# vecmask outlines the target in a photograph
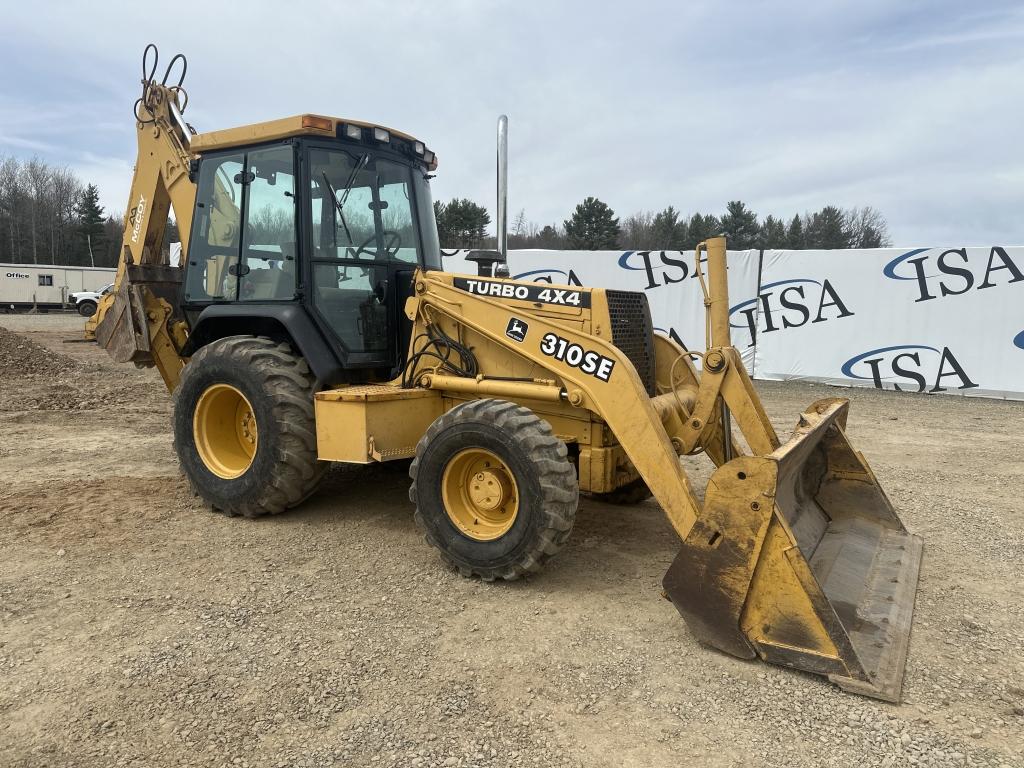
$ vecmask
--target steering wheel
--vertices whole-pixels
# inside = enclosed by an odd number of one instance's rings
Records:
[[[384,230],[385,248],[385,257],[391,257],[396,255],[401,245],[401,237],[397,231]],[[357,249],[353,258],[358,258],[363,252],[368,252],[370,244],[377,240],[376,233],[365,240]],[[373,253],[375,257],[379,257],[379,253],[375,249]]]

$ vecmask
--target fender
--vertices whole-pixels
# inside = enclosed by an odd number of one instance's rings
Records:
[[[212,305],[204,308],[192,324],[192,329],[182,350],[182,356],[191,356],[200,348],[218,339],[236,335],[259,335],[288,341],[305,360],[318,382],[318,388],[347,381],[344,367],[302,306],[297,304],[253,304],[243,305]]]

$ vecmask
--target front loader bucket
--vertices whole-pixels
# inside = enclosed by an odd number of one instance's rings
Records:
[[[900,700],[923,541],[906,531],[863,457],[851,447],[844,433],[849,401],[826,398],[805,410],[791,440],[769,455],[740,457],[722,465],[711,478],[701,515],[664,578],[665,591],[698,639],[736,656],[763,660],[824,675],[844,689],[893,702]]]

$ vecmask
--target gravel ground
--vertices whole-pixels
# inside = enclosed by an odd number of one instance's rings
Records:
[[[925,538],[926,546],[902,706],[894,706],[844,693],[818,677],[732,658],[697,645],[670,604],[659,598],[660,580],[678,545],[655,502],[622,509],[584,499],[570,543],[542,574],[520,583],[487,585],[462,578],[445,568],[414,527],[402,467],[335,468],[318,494],[294,512],[269,520],[230,519],[204,509],[186,490],[171,449],[169,401],[155,372],[114,365],[94,345],[61,343],[80,333],[80,317],[2,317],[1,324],[74,361],[56,374],[39,378],[4,369],[0,380],[0,766],[681,766],[1024,766],[1024,606],[1019,577],[1024,530],[1018,499],[1024,476],[1024,403],[760,383],[767,410],[787,435],[802,407],[820,397],[844,393],[853,400],[849,429],[907,524]],[[700,486],[709,469],[699,460],[690,465]]]

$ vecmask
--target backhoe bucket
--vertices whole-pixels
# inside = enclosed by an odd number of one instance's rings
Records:
[[[138,365],[153,365],[153,357],[148,314],[153,309],[156,299],[163,298],[173,308],[178,307],[181,282],[181,269],[164,265],[127,265],[125,279],[121,280],[114,292],[112,301],[103,313],[95,330],[96,341],[117,362],[132,362]]]
[[[820,400],[804,412],[791,440],[769,455],[740,457],[721,466],[710,480],[702,513],[664,579],[665,592],[700,640],[732,654],[771,662],[823,675],[847,690],[897,703],[900,699],[922,549],[922,539],[907,532],[861,454],[852,449],[844,433],[848,401],[840,399]]]

